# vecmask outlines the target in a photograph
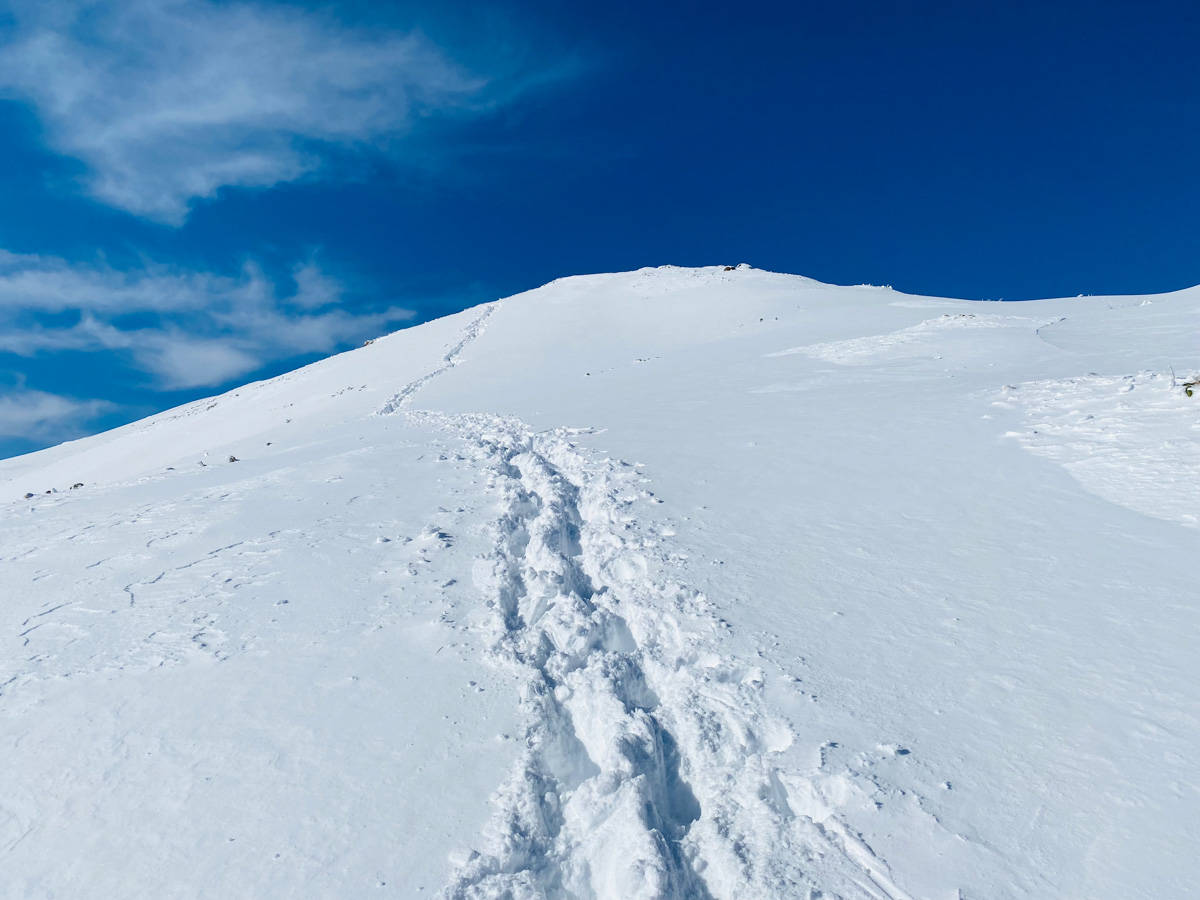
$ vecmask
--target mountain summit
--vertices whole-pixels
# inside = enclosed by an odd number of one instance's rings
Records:
[[[508,898],[967,898],[1186,897],[1199,878],[1200,666],[1194,647],[1200,615],[1194,565],[1200,545],[1200,401],[1184,389],[1199,371],[1200,293],[996,303],[910,296],[884,287],[837,287],[739,265],[575,277],[381,338],[351,352],[108,432],[0,463],[0,893],[3,897]]]

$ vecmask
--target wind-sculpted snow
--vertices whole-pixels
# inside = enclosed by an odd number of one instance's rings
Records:
[[[1169,373],[1142,372],[1136,375],[1108,376],[1091,375],[1077,378],[1026,383],[1005,387],[996,405],[1024,409],[1025,430],[1012,433],[1031,452],[1059,463],[1086,488],[1105,499],[1152,516],[1196,527],[1200,521],[1200,391],[1189,397],[1179,378]]]
[[[800,354],[813,358],[848,366],[870,365],[877,362],[913,358],[940,358],[939,351],[945,348],[938,338],[948,330],[979,329],[1036,328],[1057,320],[1040,320],[1017,316],[1005,316],[969,313],[947,314],[892,333],[796,347],[770,354],[774,357]]]

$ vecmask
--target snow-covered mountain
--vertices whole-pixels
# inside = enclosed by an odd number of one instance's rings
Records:
[[[1184,390],[1200,368],[1200,292],[1002,304],[928,298],[725,266],[572,278],[396,334],[305,369],[0,465],[0,890],[2,898],[786,898],[1184,898],[1198,890],[1200,829],[1200,397]]]

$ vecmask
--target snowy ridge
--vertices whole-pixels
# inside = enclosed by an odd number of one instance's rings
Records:
[[[720,266],[697,268],[685,268],[673,266],[649,267],[639,270],[628,283],[629,290],[638,296],[649,299],[664,294],[719,282],[732,282],[754,271],[752,267],[744,263],[737,266]],[[804,279],[815,286],[819,283]]]

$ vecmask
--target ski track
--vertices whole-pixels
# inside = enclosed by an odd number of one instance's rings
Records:
[[[466,851],[442,896],[447,900],[688,900],[833,896],[856,900],[908,900],[870,848],[838,819],[816,782],[775,762],[794,740],[788,724],[765,708],[763,670],[720,654],[720,633],[729,626],[713,614],[707,598],[673,577],[673,562],[660,537],[639,523],[639,505],[655,501],[635,466],[581,449],[571,439],[587,430],[534,431],[517,419],[492,415],[405,411],[409,424],[440,429],[482,470],[501,507],[492,529],[493,550],[475,561],[474,579],[485,600],[491,661],[518,676],[524,725],[523,749],[511,776],[492,796],[494,812],[478,850]],[[457,365],[462,351],[481,331],[493,305],[467,327],[438,370],[413,382],[377,411],[378,416],[396,413],[431,379]]]

